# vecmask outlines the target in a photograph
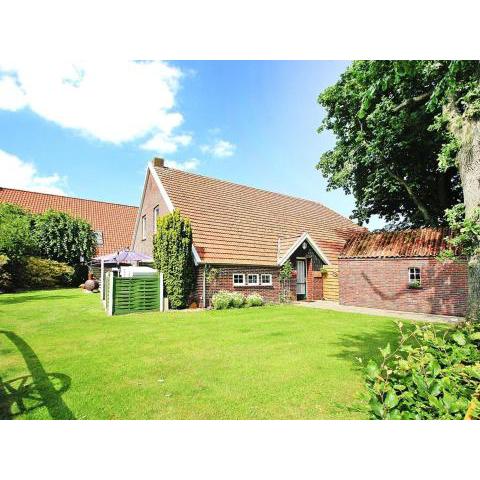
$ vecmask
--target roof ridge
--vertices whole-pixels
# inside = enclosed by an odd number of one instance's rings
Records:
[[[138,209],[139,207],[134,205],[118,203],[119,202],[113,202],[97,200],[85,198],[66,195],[55,194],[30,190],[12,188],[8,187],[4,187],[0,186],[0,190],[8,190],[21,192],[32,193],[36,194],[49,196],[53,197],[68,198],[75,200],[79,200],[105,204],[116,205],[134,208]]]
[[[304,201],[318,205],[346,220],[354,225],[361,226],[354,223],[351,219],[324,205],[323,203],[301,197],[298,197],[280,192],[276,192],[231,181],[208,176],[199,174],[164,166],[165,167],[155,167],[156,170],[169,170],[177,172],[189,176],[198,177],[216,181],[230,185],[243,187],[265,193],[277,195],[295,200],[299,200]]]

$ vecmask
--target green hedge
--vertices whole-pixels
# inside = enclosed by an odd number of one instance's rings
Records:
[[[13,275],[15,285],[20,288],[31,289],[52,288],[72,285],[72,281],[75,273],[74,268],[64,263],[37,257],[25,257],[21,262],[17,262],[13,267]]]

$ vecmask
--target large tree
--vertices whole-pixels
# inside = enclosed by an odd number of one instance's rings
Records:
[[[418,226],[446,223],[445,210],[463,201],[465,205],[465,221],[477,222],[480,203],[480,61],[356,61],[350,66],[337,83],[320,94],[318,101],[326,109],[326,116],[320,128],[332,130],[337,140],[334,148],[322,155],[318,167],[328,179],[330,188],[341,188],[355,196],[356,206],[353,217],[365,223],[376,213],[394,226]],[[469,273],[469,312],[477,314],[480,308],[480,283],[479,248],[470,250]]]

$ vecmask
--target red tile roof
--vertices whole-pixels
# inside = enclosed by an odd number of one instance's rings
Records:
[[[154,168],[174,207],[191,219],[194,244],[203,262],[214,263],[244,264],[272,266],[277,265],[279,252],[305,232],[309,235],[331,262],[335,264],[347,238],[360,228],[348,219],[316,202],[258,189],[165,167]]]
[[[446,237],[450,234],[450,230],[446,228],[422,228],[420,229],[415,229],[387,232],[364,232],[353,236],[346,244],[340,256],[342,258],[374,258],[397,257],[422,257],[437,256],[441,250],[447,247],[446,241]]]
[[[91,200],[20,190],[0,187],[0,203],[5,202],[17,204],[34,213],[42,213],[49,209],[65,212],[85,220],[91,224],[93,230],[103,232],[103,245],[98,247],[97,254],[102,256],[130,246],[131,238],[137,213],[137,207],[126,205]]]

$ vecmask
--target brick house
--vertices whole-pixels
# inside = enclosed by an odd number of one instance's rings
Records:
[[[33,213],[40,214],[50,209],[67,213],[75,217],[82,218],[90,224],[97,237],[97,255],[105,255],[130,247],[131,237],[137,215],[137,207],[126,205],[78,198],[0,187],[0,203],[11,203],[16,204]]]
[[[334,300],[338,299],[338,256],[351,234],[362,229],[344,217],[316,202],[292,197],[165,167],[163,159],[156,158],[147,168],[144,188],[133,235],[131,249],[149,255],[153,254],[153,238],[156,228],[156,220],[176,208],[191,221],[193,233],[193,253],[197,271],[195,297],[201,306],[207,305],[214,292],[221,290],[239,291],[246,294],[259,293],[270,302],[279,301],[280,287],[279,272],[282,265],[290,259],[297,274],[291,283],[292,295],[299,299],[311,300],[327,298]],[[207,272],[209,267],[214,267],[218,273],[217,280],[209,282]],[[323,277],[322,266],[329,272]]]
[[[436,228],[424,228],[422,229],[378,233],[362,232],[353,236],[346,244],[339,258],[340,304],[425,313],[461,316],[465,316],[468,287],[467,282],[467,261],[441,263],[436,257],[446,246],[446,237],[449,233],[448,229]]]

